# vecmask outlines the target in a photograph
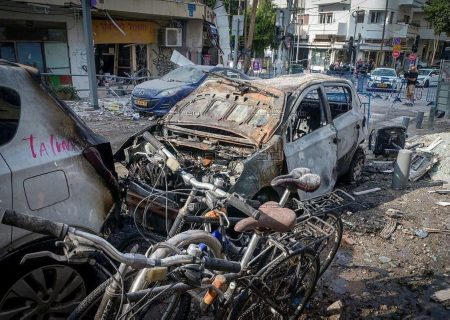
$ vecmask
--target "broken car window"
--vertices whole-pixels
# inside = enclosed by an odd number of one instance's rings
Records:
[[[351,92],[349,88],[344,86],[325,86],[324,88],[330,109],[333,120],[334,119],[347,112],[351,110],[352,106],[352,99]]]
[[[19,94],[15,91],[11,89],[4,87],[0,87],[0,145],[8,143],[14,136],[16,132],[19,123],[20,109],[20,99]]]
[[[325,113],[318,89],[313,89],[307,93],[300,103],[294,116],[290,118],[286,137],[288,142],[292,142],[324,126],[327,124]]]

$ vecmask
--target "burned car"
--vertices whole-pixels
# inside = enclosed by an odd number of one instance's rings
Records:
[[[0,207],[69,224],[96,233],[100,231],[107,215],[110,211],[118,194],[118,188],[114,188],[114,168],[111,148],[109,142],[94,134],[73,112],[70,108],[50,93],[41,82],[40,76],[36,69],[0,60]],[[4,274],[0,287],[0,319],[45,318],[66,318],[70,313],[95,286],[97,273],[90,265],[74,265],[56,261],[44,256],[20,263],[25,254],[41,251],[61,252],[55,246],[55,240],[21,229],[0,224],[0,268]]]
[[[141,135],[147,130],[168,147],[177,157],[183,168],[193,174],[201,181],[213,183],[217,186],[247,197],[263,201],[278,198],[278,191],[269,186],[272,178],[298,167],[307,167],[321,176],[322,182],[320,189],[313,193],[298,195],[302,198],[313,197],[331,190],[339,177],[347,178],[351,183],[359,179],[364,161],[364,152],[361,145],[367,134],[366,122],[359,99],[350,81],[318,74],[283,77],[274,79],[248,82],[222,78],[208,80],[190,95],[178,103],[167,115],[152,126],[130,138],[119,150],[115,156],[116,160],[124,162],[129,171],[128,177],[131,182],[129,190],[129,202],[136,206],[142,198],[151,193],[185,188],[181,178],[163,166],[159,155]],[[176,213],[177,206],[181,199],[172,194],[169,198],[172,215]],[[160,207],[152,207],[156,211],[164,209],[162,202]]]

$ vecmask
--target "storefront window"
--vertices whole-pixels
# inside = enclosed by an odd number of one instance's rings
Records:
[[[44,63],[42,54],[42,50],[41,43],[37,42],[19,42],[15,45],[17,46],[18,60],[19,63],[31,66],[38,69],[40,72],[44,72]]]
[[[16,58],[15,54],[14,43],[0,43],[0,59],[4,59],[12,62],[16,62]]]
[[[312,53],[311,63],[314,67],[315,66],[325,67],[325,64],[326,50],[313,50]]]

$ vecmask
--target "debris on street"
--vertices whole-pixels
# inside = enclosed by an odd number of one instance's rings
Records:
[[[366,190],[358,191],[354,191],[353,194],[357,196],[375,192],[383,190],[381,188],[377,187],[378,188],[374,188]]]
[[[436,202],[436,205],[437,203],[440,207],[441,206],[445,207],[450,206],[450,202],[438,201],[440,202]]]
[[[444,302],[450,300],[450,288],[446,288],[448,289],[440,290],[434,293],[431,297],[432,300],[439,302]]]

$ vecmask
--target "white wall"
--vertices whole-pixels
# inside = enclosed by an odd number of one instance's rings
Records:
[[[86,56],[84,44],[81,17],[78,19],[69,15],[55,15],[35,14],[15,13],[12,18],[11,13],[0,11],[0,19],[6,19],[39,21],[60,22],[66,23],[68,42],[68,47],[71,70],[71,74],[86,74],[81,67],[86,64]],[[73,85],[77,88],[88,88],[88,81],[87,77],[72,77]],[[86,96],[88,93],[81,92],[80,96]]]

